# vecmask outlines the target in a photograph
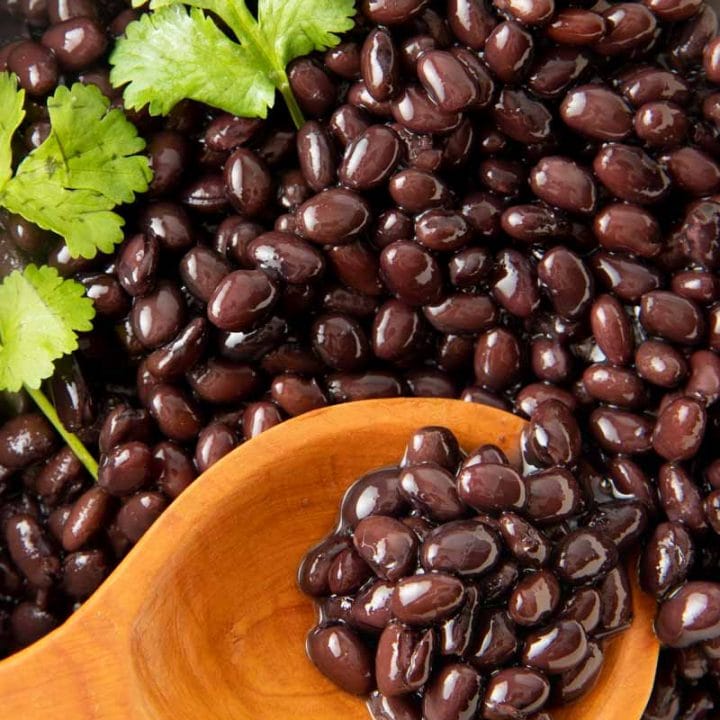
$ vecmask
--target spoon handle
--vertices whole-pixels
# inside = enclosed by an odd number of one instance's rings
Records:
[[[39,720],[52,717],[64,720],[145,720],[150,717],[143,709],[142,699],[135,691],[126,639],[112,618],[112,612],[96,612],[91,613],[81,612],[40,642],[32,645],[0,663],[0,705],[3,717],[19,720]]]

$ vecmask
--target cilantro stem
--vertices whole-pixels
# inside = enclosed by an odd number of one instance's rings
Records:
[[[64,440],[76,456],[83,464],[94,479],[97,480],[98,476],[98,465],[96,461],[84,445],[76,435],[66,430],[52,404],[40,388],[36,390],[24,385],[25,389],[33,400]]]
[[[284,80],[278,87],[278,88],[284,99],[289,110],[292,119],[297,129],[299,129],[305,124],[305,119],[301,109],[291,89],[288,81]]]

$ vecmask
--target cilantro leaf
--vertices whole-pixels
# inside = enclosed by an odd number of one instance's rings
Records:
[[[52,375],[54,361],[77,348],[77,331],[90,331],[94,310],[92,301],[85,296],[85,288],[75,281],[63,279],[53,267],[28,265],[23,272],[15,270],[0,285],[0,389],[18,391],[24,384],[33,389],[39,388],[42,381]]]
[[[0,188],[8,181],[12,174],[12,150],[11,143],[14,134],[24,118],[25,114],[23,107],[25,95],[24,90],[18,88],[17,77],[3,71],[0,75],[0,107],[3,111],[0,115]]]
[[[287,102],[296,125],[303,124],[302,114],[291,91],[285,68],[291,60],[314,50],[324,50],[340,42],[338,34],[353,28],[354,0],[258,0],[258,20],[250,12],[244,0],[152,0],[150,6],[155,12],[128,26],[125,38],[119,40],[110,59],[112,65],[111,80],[116,87],[126,84],[125,101],[129,107],[137,109],[148,104],[152,114],[166,113],[183,98],[195,99],[239,116],[264,118],[274,102],[275,89],[279,90]],[[232,42],[203,11],[209,11],[220,17],[235,35],[240,44]],[[195,8],[188,13],[177,5],[188,5]],[[144,4],[144,0],[133,0],[136,6]]]
[[[275,53],[283,67],[296,58],[316,50],[325,50],[338,44],[341,40],[337,34],[349,31],[354,25],[353,17],[355,13],[353,0],[261,0],[259,7],[259,23],[261,32],[272,45]]]
[[[93,85],[77,84],[71,89],[61,85],[48,101],[48,110],[54,138],[65,162],[72,188],[90,190],[103,195],[116,204],[133,202],[136,193],[146,191],[151,176],[147,159],[135,156],[145,148],[145,142],[137,133],[135,126],[118,110],[109,111],[109,100]]]
[[[78,84],[69,89],[61,86],[47,102],[52,130],[46,141],[27,156],[0,193],[0,205],[45,229],[50,230],[64,237],[71,256],[94,257],[98,250],[109,253],[123,238],[123,219],[112,211],[120,202],[131,202],[137,193],[146,191],[152,175],[147,158],[136,154],[146,146],[134,127],[119,109],[110,110],[110,102],[96,86]]]
[[[128,26],[125,39],[118,42],[111,61],[114,65],[111,75],[112,83],[117,86],[129,83],[125,91],[126,106],[137,109],[149,104],[151,114],[166,114],[182,99],[191,99],[222,108],[230,113],[264,117],[274,100],[275,88],[268,78],[257,72],[257,60],[250,51],[234,42],[224,35],[213,21],[196,8],[188,12],[183,6],[173,6],[145,16]]]

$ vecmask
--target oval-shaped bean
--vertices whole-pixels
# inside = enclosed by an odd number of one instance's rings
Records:
[[[647,452],[652,446],[652,437],[653,423],[646,417],[618,409],[601,407],[593,411],[590,418],[590,429],[599,444],[608,452],[618,454],[631,454]]]
[[[390,604],[394,616],[402,622],[412,625],[427,625],[450,616],[461,606],[464,596],[464,585],[460,580],[448,574],[432,572],[427,574],[410,576],[403,579],[398,582]]]
[[[525,664],[539,669],[550,674],[560,674],[573,669],[586,657],[588,649],[587,637],[583,628],[577,621],[565,619],[558,621],[546,629],[532,632],[526,637],[522,655],[522,659]]]
[[[407,575],[415,568],[417,551],[417,542],[414,534],[404,525],[393,518],[380,515],[374,515],[362,519],[356,527],[353,540],[355,547],[360,555],[380,578],[394,582]]]
[[[9,518],[5,523],[4,536],[9,554],[15,565],[22,573],[30,584],[36,588],[46,589],[52,586],[60,572],[60,562],[38,521],[33,516],[26,514],[17,514]]]
[[[572,532],[566,536],[560,541],[555,562],[556,572],[562,580],[574,584],[582,584],[606,574],[618,563],[618,551],[614,544],[602,533],[594,530],[585,529]]]
[[[331,188],[320,193],[302,204],[297,211],[296,218],[298,234],[310,241],[320,244],[343,244],[350,241],[367,227],[370,219],[370,210],[365,200],[352,191],[340,188]]]
[[[576,132],[593,139],[604,141],[616,141],[624,139],[633,131],[633,116],[630,108],[621,96],[599,84],[590,84],[576,87],[565,95],[560,108],[560,114],[566,125]]]
[[[544,569],[525,576],[520,582],[510,596],[508,608],[509,615],[515,623],[524,627],[530,627],[541,624],[549,620],[558,608],[562,595],[560,585],[552,572]]]
[[[583,504],[581,487],[571,473],[563,468],[555,467],[549,469],[533,473],[524,477],[527,490],[527,502],[526,513],[536,522],[543,523],[556,522],[572,516],[578,513]]]
[[[384,248],[380,257],[380,266],[390,290],[402,301],[411,306],[434,305],[441,299],[443,288],[441,272],[437,261],[428,251],[409,241],[397,241]]]
[[[418,77],[431,99],[445,112],[455,112],[463,110],[474,104],[479,96],[479,91],[476,83],[460,61],[450,52],[439,50],[433,50],[421,55],[416,66]]]
[[[427,720],[453,720],[473,716],[479,706],[483,681],[482,676],[475,670],[467,665],[459,663],[455,663],[445,666],[435,677],[425,691],[423,699],[423,717]]]
[[[702,581],[692,581],[681,587],[660,605],[655,624],[655,631],[661,641],[670,647],[681,648],[703,641],[712,640],[720,636],[720,584]]]
[[[547,564],[552,552],[552,545],[546,536],[522,517],[512,512],[503,512],[499,520],[500,530],[507,546],[512,554],[521,565],[539,568]]]
[[[522,477],[511,467],[504,465],[486,463],[463,468],[457,478],[458,492],[461,499],[469,505],[482,512],[493,512],[516,509],[523,509],[527,501],[527,492]]]
[[[317,668],[329,679],[344,691],[358,695],[366,695],[373,689],[373,665],[369,649],[365,646],[359,636],[350,629],[340,624],[324,628],[316,627],[307,637],[307,649],[308,655]]]
[[[622,200],[641,205],[653,204],[661,200],[670,188],[670,179],[661,166],[639,148],[619,143],[608,143],[598,152],[593,163],[595,174],[611,193]]]
[[[490,720],[507,720],[514,717],[529,717],[542,708],[548,700],[550,693],[550,682],[544,674],[534,669],[521,667],[514,667],[501,670],[490,679],[483,701],[483,718]]]
[[[500,558],[501,548],[497,534],[484,523],[472,520],[447,523],[430,532],[424,540],[421,551],[422,565],[429,571],[455,572],[461,575],[479,575],[493,568]]]
[[[707,526],[702,504],[702,499],[698,488],[689,475],[681,466],[673,463],[665,463],[660,468],[658,476],[658,486],[661,504],[664,511],[670,521],[684,523],[692,532],[703,532]]]
[[[666,594],[669,590],[684,581],[694,559],[694,546],[691,536],[682,524],[675,522],[665,522],[656,527],[642,552],[639,568],[640,572],[639,576],[642,588],[647,592],[659,598]]]
[[[391,128],[381,125],[372,125],[350,141],[346,148],[343,159],[338,172],[341,183],[352,190],[365,191],[376,187],[382,184],[388,179],[395,168],[401,156],[401,145],[397,135]]]
[[[530,171],[530,186],[535,194],[550,205],[572,212],[583,213],[589,213],[594,210],[597,199],[597,190],[592,176],[588,170],[569,158],[558,156],[546,156]]]

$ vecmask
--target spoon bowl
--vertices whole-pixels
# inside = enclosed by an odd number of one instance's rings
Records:
[[[302,555],[332,529],[343,493],[355,478],[378,466],[397,462],[411,432],[421,425],[445,425],[454,431],[465,450],[492,441],[517,460],[523,419],[485,406],[450,400],[402,399],[355,402],[323,409],[283,423],[243,445],[208,470],[161,517],[101,587],[63,626],[33,645],[0,663],[0,703],[4,717],[32,719],[53,716],[82,720],[298,720],[368,720],[362,700],[341,692],[321,675],[304,655],[304,638],[316,619],[311,601],[297,590],[295,578]],[[601,677],[594,690],[572,705],[553,711],[553,720],[638,720],[652,689],[659,647],[652,630],[654,602],[633,585],[634,621],[632,627],[609,644]]]

